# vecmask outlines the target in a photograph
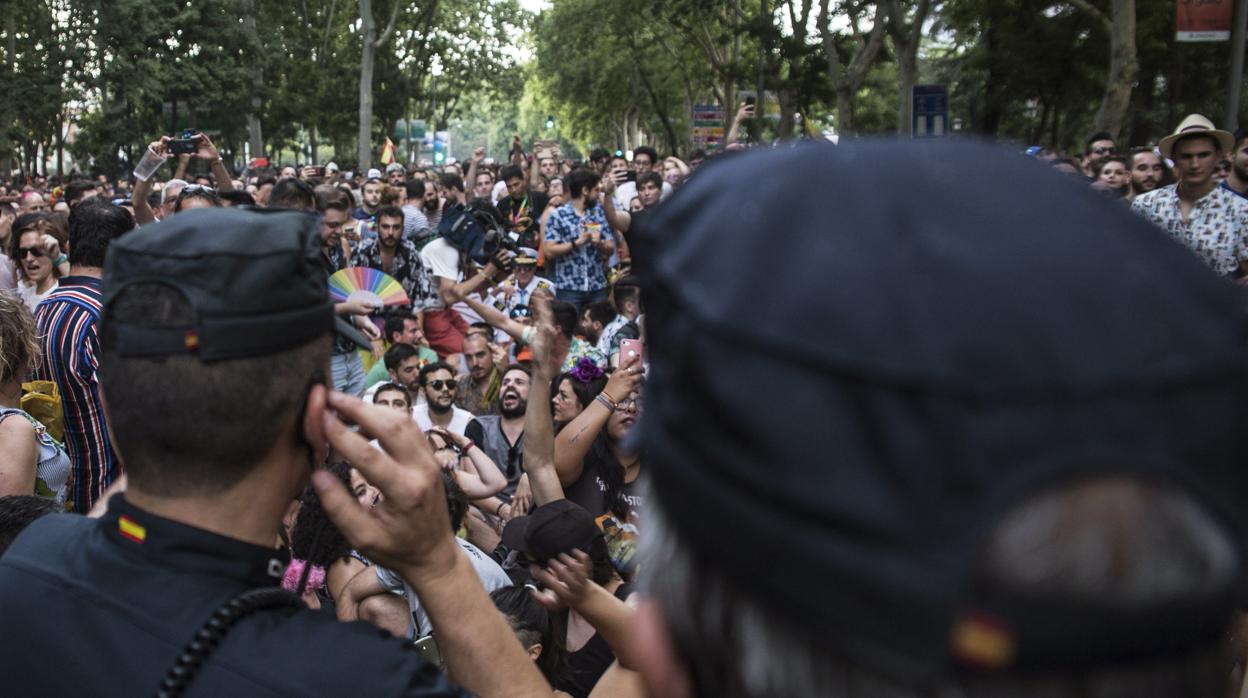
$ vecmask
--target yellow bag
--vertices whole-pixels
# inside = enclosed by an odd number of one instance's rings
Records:
[[[63,443],[64,439],[64,421],[62,401],[56,384],[51,381],[33,381],[22,384],[24,393],[20,402],[20,408],[45,426],[49,435]]]

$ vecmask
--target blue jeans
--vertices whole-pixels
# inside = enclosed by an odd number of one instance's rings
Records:
[[[570,303],[576,307],[578,319],[582,316],[585,308],[591,303],[608,299],[609,293],[607,288],[591,291],[581,291],[566,289],[559,289],[557,295],[558,300]]]
[[[340,392],[359,397],[365,391],[365,374],[363,368],[363,364],[358,352],[353,351],[347,354],[334,354],[331,358],[331,366],[334,389]]]

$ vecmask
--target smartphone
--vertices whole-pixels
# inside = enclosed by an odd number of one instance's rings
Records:
[[[745,97],[745,103],[749,106],[756,106],[756,97],[752,95]]]
[[[633,170],[627,170],[625,177],[625,181],[630,182],[636,182],[637,178],[637,173]]]
[[[638,362],[644,361],[643,344],[639,339],[622,339],[620,342],[620,366],[635,360]]]
[[[434,666],[442,666],[439,648],[433,636],[429,635],[416,640],[414,644],[417,650],[423,659]]]

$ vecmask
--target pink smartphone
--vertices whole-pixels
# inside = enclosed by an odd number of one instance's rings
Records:
[[[643,349],[643,343],[637,339],[622,339],[620,342],[620,365],[631,362],[635,359],[639,363],[644,360]]]

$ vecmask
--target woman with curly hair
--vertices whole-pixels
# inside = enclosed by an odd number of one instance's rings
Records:
[[[68,457],[61,445],[48,433],[44,425],[21,409],[22,385],[39,355],[39,344],[32,314],[22,301],[12,294],[0,293],[0,454],[0,496],[19,494],[35,494],[63,502],[71,465]]]

